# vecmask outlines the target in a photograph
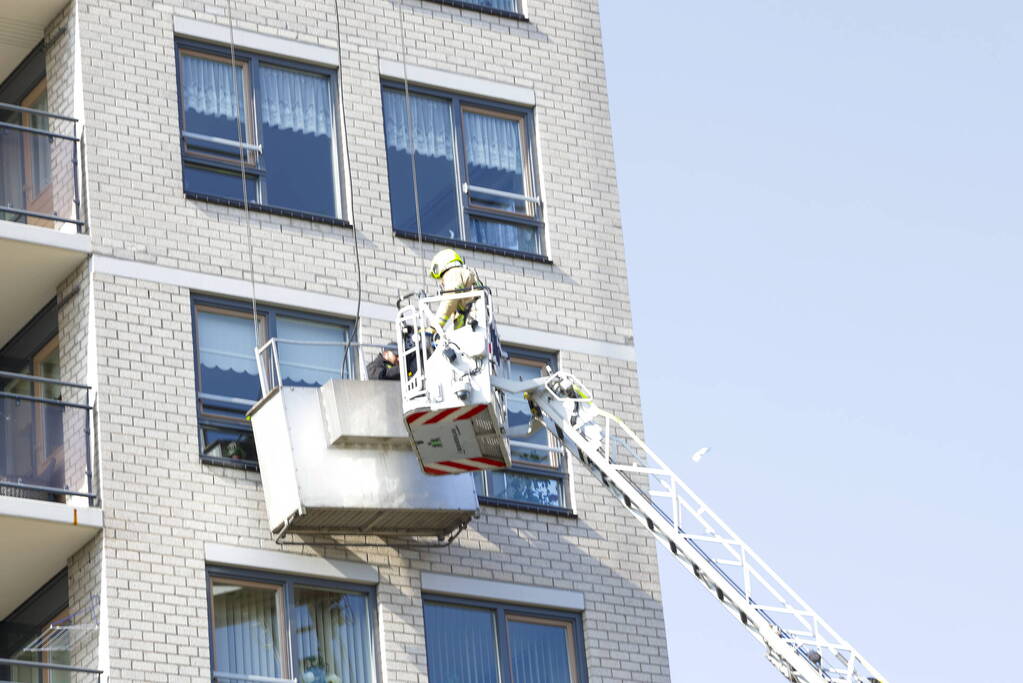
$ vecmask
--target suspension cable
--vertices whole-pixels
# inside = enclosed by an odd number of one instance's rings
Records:
[[[341,376],[344,377],[345,368],[349,362],[350,351],[353,338],[359,336],[363,289],[358,229],[353,219],[351,227],[353,239],[356,273],[356,280],[357,296],[354,329],[348,336],[341,363]],[[338,0],[334,0],[335,15],[337,35],[338,65],[338,89],[337,106],[340,116],[342,131],[347,131],[341,99],[343,90],[343,82],[341,64],[342,43],[341,36],[341,20]],[[344,151],[344,167],[347,173],[351,174],[350,150],[346,140],[338,140]],[[353,361],[351,371],[354,379],[356,372],[356,365]]]
[[[229,27],[229,39],[232,89],[237,103],[236,121],[239,161],[239,167],[241,179],[243,204],[246,228],[249,263],[249,277],[251,285],[251,303],[255,345],[259,347],[260,341],[256,296],[255,267],[253,237],[249,205],[248,190],[244,156],[246,152],[243,147],[242,124],[242,117],[244,110],[244,95],[241,91],[241,85],[236,77],[237,71],[235,48],[233,13],[233,0],[227,0],[227,15]]]
[[[416,163],[416,154],[414,128],[407,65],[408,57],[406,43],[406,32],[404,18],[404,12],[405,0],[399,0],[398,4],[399,20],[401,39],[402,64],[404,91],[404,97],[410,154],[413,189],[418,242],[421,256],[424,266],[428,264],[428,260],[424,245]],[[429,282],[426,267],[422,269],[424,281],[428,288]]]

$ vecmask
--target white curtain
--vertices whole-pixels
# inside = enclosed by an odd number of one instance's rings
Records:
[[[478,166],[520,174],[522,173],[522,161],[520,131],[520,124],[518,120],[501,118],[473,112],[465,112],[464,131],[467,160],[471,166]]]
[[[182,54],[183,82],[183,96],[185,108],[199,114],[236,119],[239,111],[237,95],[242,93],[241,66],[236,66],[236,84],[231,84],[231,64],[187,54]]]
[[[416,155],[436,157],[453,160],[453,142],[450,103],[442,100],[414,95],[409,97],[414,127],[414,143]],[[406,153],[410,151],[405,99],[404,92],[384,90],[384,118],[386,143],[389,148]]]
[[[214,665],[216,670],[226,673],[278,677],[282,674],[281,649],[276,590],[215,583],[213,587],[214,601],[215,650]]]
[[[330,91],[328,79],[323,76],[260,65],[260,114],[265,125],[306,134],[330,136],[332,127]]]
[[[255,335],[251,319],[205,311],[198,311],[200,364],[204,367],[237,372],[257,376],[256,360],[253,351],[256,344]]]

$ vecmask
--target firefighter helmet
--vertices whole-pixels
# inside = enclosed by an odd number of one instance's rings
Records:
[[[434,256],[431,263],[429,273],[434,279],[440,279],[446,271],[458,265],[464,265],[464,260],[457,252],[452,249],[443,249]]]

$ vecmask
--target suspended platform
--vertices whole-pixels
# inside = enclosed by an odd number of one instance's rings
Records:
[[[321,387],[276,386],[249,413],[255,437],[269,523],[275,539],[287,534],[307,534],[446,537],[464,527],[479,510],[472,475],[437,478],[425,475],[409,440],[402,414],[399,382],[334,380]]]

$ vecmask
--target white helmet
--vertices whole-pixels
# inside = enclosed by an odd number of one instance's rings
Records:
[[[452,249],[443,249],[434,256],[431,263],[429,271],[430,276],[435,279],[439,279],[450,269],[459,265],[464,265],[464,260],[457,252]]]

